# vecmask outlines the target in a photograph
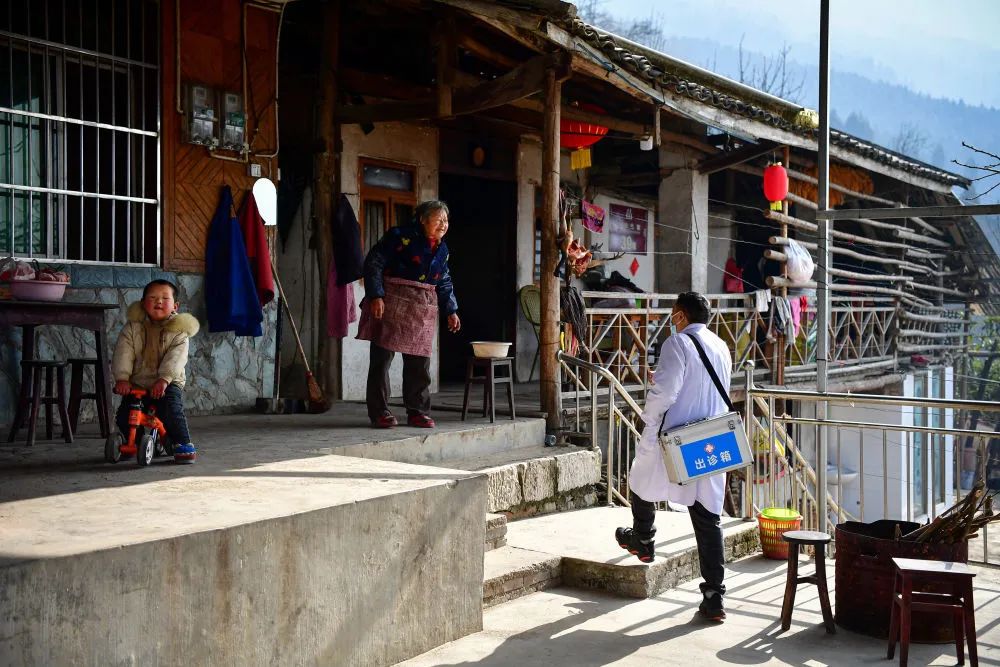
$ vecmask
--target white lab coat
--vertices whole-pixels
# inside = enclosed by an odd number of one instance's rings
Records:
[[[662,421],[666,432],[674,427],[727,412],[728,408],[704,366],[693,342],[685,335],[672,335],[663,343],[654,377],[655,383],[648,393],[642,417],[644,427],[630,471],[630,489],[642,499],[653,502],[666,500],[691,507],[697,500],[710,512],[721,515],[725,489],[725,474],[714,475],[683,486],[669,482],[658,443],[658,433]],[[689,324],[680,334],[696,334],[725,390],[730,386],[732,358],[726,344],[703,324]]]

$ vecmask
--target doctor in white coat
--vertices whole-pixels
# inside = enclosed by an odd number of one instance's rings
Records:
[[[703,581],[701,588],[704,598],[698,610],[707,618],[721,622],[725,617],[722,598],[725,593],[723,537],[720,524],[725,488],[725,474],[714,475],[685,486],[674,484],[668,480],[658,442],[659,433],[690,422],[726,413],[729,409],[714,383],[689,335],[697,337],[723,387],[728,390],[731,376],[732,356],[725,343],[706,327],[711,314],[710,304],[704,296],[694,291],[678,295],[671,314],[672,334],[661,347],[653,385],[648,393],[642,418],[644,427],[629,474],[633,527],[616,529],[616,538],[620,546],[647,563],[654,559],[655,502],[667,501],[688,506],[696,538]]]

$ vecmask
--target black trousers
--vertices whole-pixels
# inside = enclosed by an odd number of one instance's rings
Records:
[[[153,405],[156,409],[156,415],[163,423],[168,435],[174,444],[186,444],[192,442],[184,412],[182,389],[174,384],[169,384],[162,398],[153,400],[148,394],[142,399],[145,405]],[[130,397],[124,396],[121,401],[116,414],[116,423],[119,430],[126,438],[130,428],[128,420]]]
[[[698,551],[701,575],[704,581],[700,586],[702,593],[712,590],[724,595],[726,591],[724,583],[724,547],[720,516],[709,511],[697,501],[689,509],[689,514],[694,530]],[[655,536],[655,504],[640,498],[632,492],[631,497],[631,505],[633,516],[633,531],[642,539],[649,539]]]
[[[366,393],[366,400],[369,418],[373,421],[390,411],[389,404],[390,389],[389,368],[396,353],[371,343],[370,348],[370,361]],[[431,383],[429,357],[402,354],[403,360],[403,392],[404,404],[408,415],[423,414],[429,413],[431,406],[429,387]]]

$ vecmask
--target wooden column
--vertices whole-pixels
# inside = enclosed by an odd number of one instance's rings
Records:
[[[545,108],[542,138],[542,184],[543,194],[541,220],[541,287],[540,366],[540,381],[541,409],[547,414],[546,423],[547,434],[554,434],[561,425],[561,403],[557,355],[559,348],[560,296],[560,282],[553,274],[558,260],[557,239],[560,175],[560,129],[561,83],[554,70],[550,69],[546,74],[545,85]]]
[[[774,376],[776,385],[785,385],[784,373],[787,354],[786,343],[788,336],[786,328],[786,334],[778,337],[776,343],[778,346],[778,351]],[[784,165],[786,169],[790,166],[790,147],[786,145],[784,148]],[[787,217],[789,214],[789,202],[787,198],[782,202],[782,211]],[[786,223],[781,223],[781,232],[782,236],[787,238],[788,232],[788,228]],[[782,276],[788,278],[787,262],[782,264]],[[787,298],[788,294],[787,287],[782,287],[780,291],[782,297]],[[794,331],[792,331],[792,341],[795,342]]]
[[[320,96],[316,127],[317,151],[314,157],[313,220],[315,237],[317,241],[316,255],[319,278],[319,302],[317,306],[317,327],[316,336],[319,343],[317,378],[324,390],[330,389],[329,338],[326,334],[326,304],[327,300],[326,279],[332,255],[332,237],[330,224],[334,209],[334,198],[340,176],[337,172],[337,154],[339,150],[339,125],[335,120],[337,97],[337,74],[339,55],[340,14],[341,6],[340,0],[330,0],[323,5],[324,36],[320,72]]]

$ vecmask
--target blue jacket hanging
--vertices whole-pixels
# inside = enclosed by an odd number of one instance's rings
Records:
[[[209,229],[206,252],[205,289],[206,307],[210,332],[234,331],[237,336],[261,336],[263,316],[246,250],[240,225],[233,214],[233,198],[229,186],[223,186],[218,206]]]

